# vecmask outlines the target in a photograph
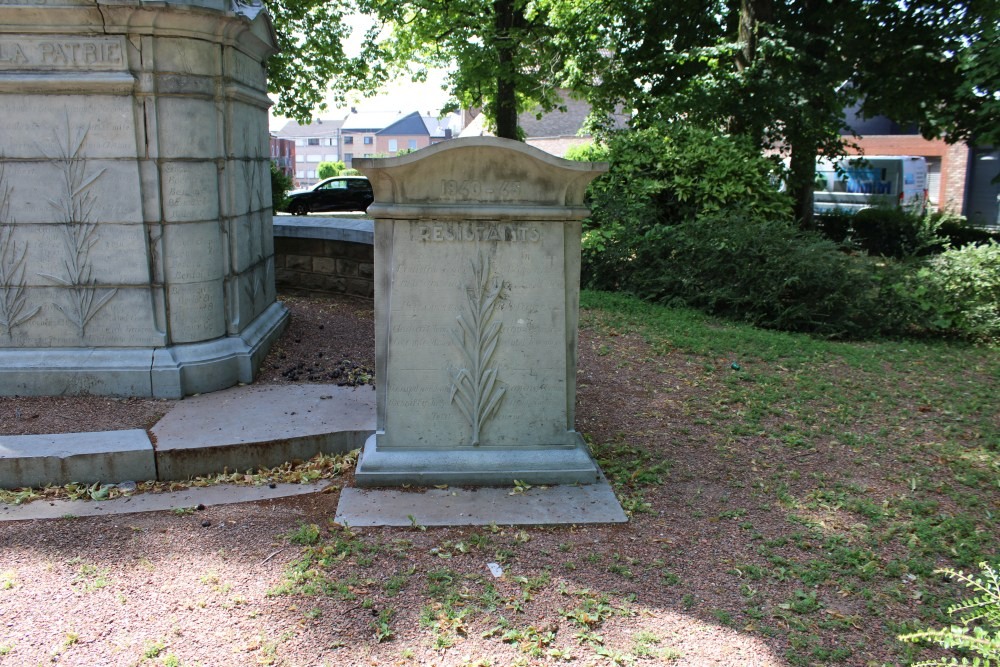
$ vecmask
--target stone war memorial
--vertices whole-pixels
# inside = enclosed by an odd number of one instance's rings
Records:
[[[275,49],[275,34],[261,4],[242,0],[143,1],[11,0],[0,3],[0,332],[0,395],[98,394],[176,398],[251,381],[262,358],[287,321],[287,310],[275,300],[265,60]]]
[[[505,486],[517,481],[533,484],[593,484],[603,477],[574,427],[579,293],[581,221],[589,213],[582,200],[588,183],[606,170],[607,164],[573,162],[557,158],[519,142],[491,137],[451,140],[403,157],[355,160],[355,165],[372,180],[376,201],[367,211],[375,220],[375,283],[377,431],[366,443],[356,469],[358,486],[459,485]]]

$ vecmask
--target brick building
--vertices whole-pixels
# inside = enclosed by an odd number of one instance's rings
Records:
[[[925,157],[928,167],[928,199],[933,208],[966,216],[974,224],[982,226],[1000,226],[1000,183],[991,182],[1000,174],[1000,151],[990,147],[976,147],[961,143],[949,144],[942,140],[927,140],[920,135],[916,127],[903,127],[883,116],[867,119],[859,116],[856,109],[847,110],[845,124],[860,137],[844,136],[848,141],[857,144],[865,155],[911,155]],[[848,153],[858,153],[853,149],[848,149]]]

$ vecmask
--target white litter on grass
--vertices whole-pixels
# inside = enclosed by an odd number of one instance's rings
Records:
[[[500,565],[496,563],[488,563],[487,565],[490,571],[495,578],[499,578],[503,576],[504,571]]]

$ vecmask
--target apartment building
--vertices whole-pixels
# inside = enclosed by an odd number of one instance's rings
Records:
[[[319,118],[304,126],[295,121],[289,121],[275,134],[279,138],[294,141],[295,147],[295,164],[293,178],[297,187],[307,187],[318,182],[317,170],[319,163],[326,161],[334,162],[343,159],[341,155],[341,128],[344,122],[342,119]]]

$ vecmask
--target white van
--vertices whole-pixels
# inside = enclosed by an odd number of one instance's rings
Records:
[[[921,216],[926,209],[928,173],[925,158],[916,156],[865,156],[832,161],[825,159],[817,160],[814,200],[814,212],[818,214],[836,211],[853,213],[863,209],[875,207],[899,207]]]

